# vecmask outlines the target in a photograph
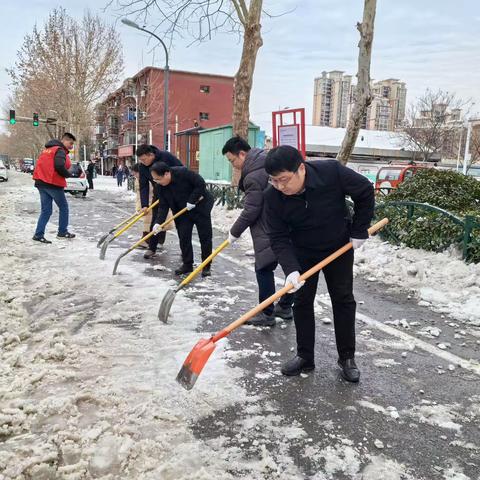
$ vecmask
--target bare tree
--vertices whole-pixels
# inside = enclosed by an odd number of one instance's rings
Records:
[[[337,160],[346,165],[354,148],[362,122],[367,110],[373,99],[370,84],[371,84],[370,73],[372,47],[374,35],[374,26],[376,11],[376,0],[364,0],[364,7],[362,23],[357,23],[357,28],[360,34],[357,80],[356,97],[354,105],[340,150],[337,155]]]
[[[470,101],[465,102],[460,99],[456,98],[455,94],[440,90],[436,91],[427,90],[423,96],[414,104],[408,110],[402,132],[405,142],[422,154],[423,161],[430,161],[434,155],[439,154],[448,158],[456,158],[459,138],[464,128],[465,119],[461,110],[469,107]]]
[[[261,22],[262,14],[271,17],[263,9],[263,0],[186,0],[175,2],[168,0],[109,0],[107,7],[115,4],[118,10],[127,15],[132,15],[136,20],[145,22],[151,17],[156,18],[156,30],[168,38],[171,44],[175,36],[183,37],[186,33],[193,38],[193,42],[200,42],[210,39],[216,31],[225,31],[238,34],[243,40],[242,53],[239,67],[234,80],[233,117],[233,133],[248,139],[249,105],[257,54],[263,43],[261,35]],[[239,179],[239,172],[234,172],[234,184]]]
[[[471,133],[469,150],[471,155],[471,159],[469,163],[468,168],[475,164],[480,164],[480,123],[474,124]]]
[[[86,141],[92,121],[94,104],[111,89],[118,80],[123,68],[123,60],[119,35],[115,29],[87,11],[81,20],[76,20],[68,16],[65,9],[59,8],[52,11],[42,28],[35,26],[31,34],[26,35],[22,46],[17,55],[17,60],[14,67],[8,70],[13,88],[11,104],[20,116],[29,116],[34,112],[38,112],[42,118],[47,117],[57,118],[62,129],[72,130]],[[32,129],[31,125],[17,123],[11,128],[12,138],[19,146],[27,142],[40,148],[48,137],[57,134],[53,129],[48,130],[43,126]]]

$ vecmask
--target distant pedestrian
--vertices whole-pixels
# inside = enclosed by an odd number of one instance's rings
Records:
[[[122,165],[120,165],[117,170],[116,175],[117,181],[117,185],[118,187],[122,187],[123,182],[124,178],[124,170]]]
[[[92,190],[94,189],[93,180],[95,173],[95,163],[92,158],[90,161],[87,167],[87,178],[89,189]]]
[[[76,138],[70,133],[64,133],[61,140],[52,140],[48,142],[37,160],[33,175],[35,182],[35,186],[39,191],[41,203],[41,210],[33,240],[47,244],[52,243],[44,237],[46,226],[52,214],[52,202],[54,201],[59,209],[59,221],[57,238],[75,238],[74,234],[68,232],[69,213],[68,204],[65,194],[64,189],[67,185],[66,180],[71,175],[68,169],[72,166],[68,153],[72,149]]]

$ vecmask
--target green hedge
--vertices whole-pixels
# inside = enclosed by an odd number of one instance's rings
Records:
[[[424,203],[444,209],[462,219],[467,215],[473,216],[480,226],[480,182],[474,179],[452,171],[445,171],[433,169],[424,169],[403,183],[382,202],[377,205],[377,217],[387,216],[390,220],[388,228],[381,236],[396,243],[402,243],[410,247],[434,251],[441,251],[453,244],[460,244],[463,239],[464,228],[446,215],[418,207],[410,208],[406,206],[387,206],[392,202],[411,201]],[[468,260],[480,263],[480,228],[473,228],[471,241],[468,246]]]

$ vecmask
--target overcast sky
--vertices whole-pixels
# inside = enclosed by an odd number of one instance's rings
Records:
[[[407,104],[412,102],[428,88],[449,90],[464,99],[470,98],[477,103],[472,111],[480,112],[480,0],[378,0],[371,74],[373,79],[398,78],[407,83]],[[305,107],[307,111],[307,124],[311,122],[314,78],[324,70],[342,70],[352,75],[356,74],[359,36],[354,24],[362,17],[363,0],[265,0],[266,9],[273,14],[294,10],[287,15],[263,20],[263,45],[258,54],[251,104],[251,119],[271,132],[271,111],[282,107]],[[54,0],[1,0],[2,24],[2,40],[0,50],[0,102],[4,103],[8,90],[9,80],[4,68],[12,66],[25,34],[30,32],[35,23],[41,25],[54,7],[63,5],[72,17],[81,17],[86,8],[115,23],[122,36],[125,62],[125,78],[147,65],[164,66],[163,50],[157,47],[152,53],[152,43],[141,33],[118,23],[118,13],[112,10],[102,11],[105,0],[71,0],[61,2]],[[235,36],[222,33],[209,42],[187,48],[185,41],[176,43],[170,53],[170,68],[175,69],[234,75],[239,62],[242,47]],[[152,17],[147,26],[154,26],[156,20]]]

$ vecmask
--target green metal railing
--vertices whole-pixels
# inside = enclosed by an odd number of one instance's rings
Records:
[[[244,196],[243,192],[239,190],[236,186],[213,183],[207,183],[207,191],[211,193],[215,200],[215,204],[225,206],[230,210],[232,209],[243,208]]]
[[[469,215],[462,217],[441,208],[425,203],[410,201],[386,201],[377,203],[375,208],[376,216],[388,216],[387,211],[393,209],[403,214],[402,210],[406,209],[406,217],[407,223],[417,222],[422,219],[422,214],[433,214],[440,219],[448,219],[441,228],[449,229],[449,234],[445,238],[445,243],[434,250],[443,250],[453,243],[461,246],[462,252],[462,256],[465,260],[470,261],[474,251],[480,250],[480,218]],[[393,230],[393,225],[390,225],[385,229],[382,236],[399,244],[400,240]],[[478,239],[475,232],[478,231]]]

